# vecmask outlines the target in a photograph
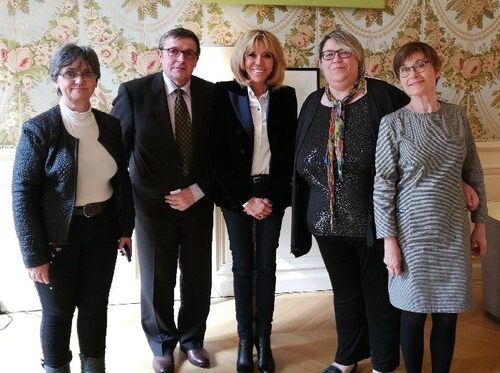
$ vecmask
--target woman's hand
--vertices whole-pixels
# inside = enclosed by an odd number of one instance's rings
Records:
[[[268,215],[272,213],[272,205],[271,201],[265,198],[253,197],[245,203],[244,207],[244,211],[249,215],[256,219],[261,220],[268,216]]]
[[[402,266],[402,261],[401,250],[396,236],[384,237],[384,262],[388,271],[391,276],[396,276],[400,275],[403,271]]]
[[[131,258],[132,256],[132,241],[131,237],[121,237],[118,242],[118,248],[117,248],[119,251],[126,246],[127,246],[128,253],[128,257]],[[122,255],[125,255],[123,252]]]
[[[471,241],[471,250],[472,256],[477,257],[482,257],[486,256],[487,252],[487,244],[485,227],[485,223],[479,223],[475,225],[470,237]]]
[[[471,212],[477,209],[477,208],[479,204],[479,198],[477,193],[470,185],[463,181],[462,182],[462,187],[466,202],[468,208]]]
[[[49,284],[49,263],[47,263],[42,265],[34,267],[31,267],[27,269],[29,277],[34,281],[42,283]]]

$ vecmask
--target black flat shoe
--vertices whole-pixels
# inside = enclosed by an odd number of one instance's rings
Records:
[[[238,345],[237,368],[237,373],[252,373],[254,368],[253,357],[253,345],[251,340],[240,340]]]
[[[258,366],[260,373],[275,373],[275,364],[270,344],[270,338],[258,338],[256,341],[257,354]]]
[[[338,367],[333,365],[329,365],[323,372],[324,373],[342,373],[342,372]],[[354,373],[357,371],[357,367],[358,365],[359,364],[355,363],[353,368],[350,372],[350,373]]]

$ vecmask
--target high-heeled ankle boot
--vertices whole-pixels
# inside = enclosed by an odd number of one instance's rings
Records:
[[[253,373],[253,345],[251,340],[241,339],[240,338],[238,347],[237,366],[237,373]]]
[[[81,372],[84,373],[105,373],[105,361],[104,357],[98,357],[100,358],[93,357],[89,357],[83,354],[80,354],[81,366]]]
[[[259,372],[264,373],[275,373],[275,364],[271,349],[270,338],[268,337],[260,337],[256,339],[257,356]]]

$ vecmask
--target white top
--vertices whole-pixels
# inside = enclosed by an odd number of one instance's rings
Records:
[[[68,133],[79,140],[78,147],[77,172],[76,197],[75,206],[82,206],[86,204],[105,201],[112,197],[113,189],[110,181],[117,171],[117,165],[114,159],[98,140],[99,131],[95,117],[91,110],[84,112],[77,112],[70,109],[60,100],[59,104],[63,123]]]
[[[251,114],[254,127],[254,142],[251,175],[269,174],[270,170],[271,153],[267,129],[267,116],[269,101],[269,91],[257,98],[252,89],[248,86],[248,94]]]
[[[190,89],[190,79],[183,87],[178,87],[168,78],[163,71],[163,79],[165,83],[165,89],[169,114],[172,126],[172,130],[175,139],[175,98],[176,94],[173,92],[177,89],[180,88],[184,91],[183,98],[187,106],[191,121],[192,122],[191,94]],[[191,185],[190,184],[189,188],[193,194],[195,201],[197,201],[202,198],[205,194],[198,185],[199,184],[195,183]]]

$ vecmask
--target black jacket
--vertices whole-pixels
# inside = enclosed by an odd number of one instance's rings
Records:
[[[132,80],[120,85],[117,96],[114,100],[111,114],[120,120],[122,128],[123,142],[130,169],[130,173],[134,188],[146,191],[159,201],[163,202],[163,197],[173,190],[183,188],[196,182],[205,194],[209,193],[210,180],[208,162],[208,114],[213,93],[213,83],[204,80],[195,76],[191,76],[192,147],[193,151],[191,171],[187,178],[182,175],[181,159],[175,140],[169,115],[163,75],[158,73]],[[142,207],[142,198],[136,201],[137,209]],[[159,206],[162,204],[154,202]]]
[[[297,257],[301,256],[309,252],[312,242],[312,237],[307,225],[307,208],[309,192],[309,187],[307,183],[296,171],[296,166],[294,166],[294,174],[292,192],[292,220],[291,243],[291,252]],[[373,140],[377,140],[380,121],[382,117],[398,109],[407,104],[410,100],[406,94],[397,88],[384,81],[367,78],[367,92],[369,119],[372,129]],[[295,165],[298,152],[305,139],[324,92],[324,87],[308,95],[303,105],[299,117],[295,157]],[[375,230],[373,214],[373,200],[370,196],[369,209],[367,239],[367,246],[372,246],[375,240]],[[372,181],[375,175],[375,163],[372,166]],[[370,186],[373,190],[373,181]]]
[[[238,212],[243,212],[242,204],[251,198],[250,181],[253,153],[253,126],[247,88],[240,85],[235,81],[229,81],[216,83],[214,93],[213,109],[210,118],[210,162],[214,179],[214,200],[217,205]],[[274,208],[284,209],[291,204],[291,182],[293,166],[294,142],[297,120],[297,102],[294,88],[283,86],[278,89],[269,91],[269,102],[267,120],[267,130],[271,153],[270,171],[271,185],[271,194],[270,198]]]
[[[78,155],[78,140],[68,133],[63,124],[59,105],[29,120],[23,124],[19,143],[17,147],[13,171],[12,190],[14,222],[25,266],[33,267],[48,263],[50,259],[49,243],[66,244],[76,197],[77,163]],[[130,180],[121,140],[121,132],[119,120],[105,113],[92,108],[99,128],[98,140],[115,160],[118,170],[111,180],[113,188],[113,202],[119,221],[120,233],[122,237],[131,237],[134,226],[134,208]]]

